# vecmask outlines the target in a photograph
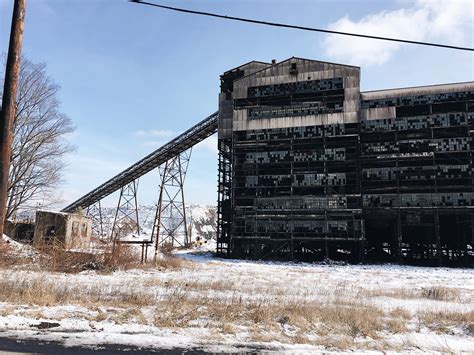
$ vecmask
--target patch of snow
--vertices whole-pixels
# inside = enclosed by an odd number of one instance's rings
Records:
[[[3,233],[2,240],[4,242],[11,247],[15,255],[21,257],[35,257],[37,254],[37,252],[31,245],[18,242],[8,236],[4,234]]]
[[[0,269],[0,280],[11,280],[44,279],[59,286],[64,285],[74,292],[87,294],[98,289],[103,297],[125,292],[152,295],[158,304],[163,297],[170,297],[177,288],[168,285],[203,284],[204,289],[188,289],[190,297],[225,300],[236,296],[236,289],[242,301],[277,302],[289,297],[295,302],[304,301],[326,302],[335,297],[345,297],[374,292],[373,296],[367,298],[367,302],[388,312],[398,307],[408,310],[412,315],[425,311],[464,312],[474,311],[474,269],[433,268],[392,265],[343,265],[234,260],[216,258],[204,248],[197,247],[186,250],[176,251],[174,255],[192,261],[192,266],[176,270],[139,269],[104,274],[88,271],[73,275],[19,270],[15,273]],[[161,328],[153,325],[156,310],[154,305],[138,307],[147,321],[143,324],[130,319],[124,325],[114,319],[114,315],[125,309],[100,306],[92,308],[77,305],[37,306],[20,305],[3,302],[0,306],[0,326],[3,336],[61,341],[67,346],[82,345],[97,347],[101,344],[125,344],[149,348],[172,348],[201,349],[212,352],[252,352],[258,349],[304,353],[328,351],[320,346],[295,344],[283,341],[256,342],[252,339],[249,328],[244,324],[235,324],[235,331],[232,335],[221,332],[207,318],[195,318],[188,326],[181,328]],[[439,334],[423,328],[416,330],[411,326],[408,332],[399,334],[379,334],[381,341],[409,352],[470,352],[474,347],[474,337],[455,327],[449,334]],[[389,297],[387,293],[401,289],[417,292],[429,287],[449,287],[459,291],[459,299],[446,301],[421,298],[403,298]],[[290,338],[298,333],[298,329],[281,321],[281,332]],[[42,322],[60,322],[58,327],[38,331],[35,326]],[[221,283],[224,287],[212,288],[212,283]],[[318,335],[310,335],[316,344]],[[355,347],[349,351],[361,351]],[[106,315],[98,318],[99,313]]]

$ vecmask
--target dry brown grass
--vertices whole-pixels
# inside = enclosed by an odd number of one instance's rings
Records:
[[[118,285],[104,289],[99,286],[69,284],[64,281],[54,282],[43,276],[26,276],[6,278],[0,281],[0,301],[21,304],[48,306],[63,304],[75,304],[87,307],[95,312],[86,318],[91,321],[102,321],[107,320],[120,324],[152,324],[159,327],[176,328],[193,327],[199,322],[223,335],[236,333],[238,328],[243,326],[248,329],[250,337],[256,341],[280,341],[321,345],[329,349],[338,350],[350,349],[355,347],[376,350],[383,350],[389,345],[383,344],[383,333],[397,334],[407,332],[407,324],[413,324],[416,319],[420,325],[438,333],[449,333],[453,327],[462,327],[467,333],[472,334],[474,321],[474,312],[421,312],[413,317],[411,313],[402,308],[396,308],[389,312],[383,312],[380,308],[368,303],[357,293],[348,293],[348,288],[342,285],[332,297],[326,296],[324,302],[310,298],[302,299],[290,293],[282,297],[276,297],[272,294],[250,295],[242,296],[236,290],[232,296],[228,294],[231,285],[223,280],[219,282],[212,280],[167,281],[159,280],[160,294],[156,296],[146,289],[136,290],[132,284],[128,288]],[[153,309],[154,319],[147,320],[143,312],[144,308]],[[227,296],[219,295],[222,290]]]
[[[140,309],[136,308],[128,308],[130,309],[121,310],[111,317],[111,320],[118,324],[127,324],[134,323],[143,324],[147,324],[147,321]]]
[[[389,315],[394,318],[398,318],[407,321],[405,320],[410,320],[412,317],[410,312],[405,309],[398,307],[391,311]]]
[[[153,262],[156,267],[165,269],[176,270],[180,269],[184,267],[189,267],[191,263],[191,262],[188,261],[178,257],[174,256],[170,253],[167,253],[163,254],[159,257]]]
[[[358,337],[368,337],[377,338],[377,333],[386,329],[383,321],[384,313],[376,307],[353,301],[349,301],[343,304],[337,301],[325,304],[315,301],[295,301],[290,297],[278,300],[264,297],[260,300],[244,300],[239,296],[224,298],[215,298],[204,295],[200,297],[186,285],[177,285],[166,297],[159,300],[155,310],[154,325],[161,327],[184,327],[189,326],[191,322],[201,319],[207,319],[210,323],[219,324],[222,333],[232,333],[236,324],[243,325],[258,332],[261,327],[268,331],[272,331],[274,335],[264,334],[254,334],[253,338],[262,336],[271,340],[280,340],[284,336],[283,329],[288,326],[300,330],[292,338],[292,342],[310,342],[306,336],[300,335],[307,332],[314,332],[323,337],[336,333],[354,339]]]
[[[313,342],[314,345],[318,345],[322,346],[327,349],[334,350],[342,350],[351,348],[354,344],[354,339],[346,335],[342,335],[335,334],[328,336],[317,339],[317,341]]]
[[[455,327],[461,327],[473,335],[473,312],[423,312],[413,315],[402,307],[386,312],[373,304],[373,297],[385,296],[406,299],[456,300],[460,297],[459,293],[431,288],[414,290],[398,289],[365,290],[355,283],[341,282],[332,290],[313,292],[312,286],[301,289],[293,289],[282,283],[245,283],[245,274],[238,274],[231,283],[227,278],[197,275],[200,269],[184,272],[169,272],[163,277],[153,273],[132,284],[122,285],[113,283],[102,285],[68,282],[60,274],[56,279],[32,274],[9,275],[0,281],[0,302],[44,306],[63,304],[77,304],[93,310],[80,316],[93,322],[106,320],[120,324],[138,323],[170,328],[206,327],[223,339],[244,329],[252,340],[265,342],[274,341],[319,345],[332,350],[361,349],[383,351],[396,347],[385,342],[383,338],[389,334],[403,334],[418,324],[435,332],[448,333]],[[49,268],[78,271],[84,262],[79,256],[69,262],[53,259],[67,256],[61,251],[49,257]],[[111,269],[139,265],[122,249],[116,249],[107,262]],[[166,254],[156,265],[160,268],[178,270],[184,267],[195,268],[195,264]],[[108,280],[110,276],[101,276]]]
[[[54,242],[54,243],[37,247],[39,252],[39,262],[42,269],[46,270],[70,273],[78,272],[89,269],[100,269],[103,265],[100,254],[95,254],[76,252],[72,252],[64,249],[64,246],[59,242]]]
[[[7,266],[11,266],[14,261],[11,257],[11,248],[9,244],[0,239],[0,266],[4,267]]]
[[[366,291],[366,296],[371,298],[374,297],[386,297],[398,299],[410,299],[421,298],[420,294],[415,291],[415,290],[403,288],[397,288],[389,289],[379,288],[381,289],[370,290]]]
[[[153,295],[133,290],[129,290],[122,288],[109,289],[106,293],[98,286],[82,286],[56,283],[52,282],[46,277],[41,277],[26,277],[22,278],[16,277],[0,280],[0,301],[16,304],[22,304],[44,306],[51,306],[61,304],[76,304],[90,307],[100,305],[104,306],[123,307],[146,306],[154,304],[154,299]]]
[[[470,335],[474,335],[474,311],[465,312],[443,311],[426,311],[418,313],[418,319],[420,324],[424,326],[433,331],[440,333],[450,333],[454,327],[458,327],[463,329]]]
[[[445,287],[437,286],[433,286],[426,288],[422,288],[421,292],[421,296],[424,298],[436,300],[447,301],[458,301],[460,298],[460,294],[459,290]]]
[[[65,249],[62,242],[57,240],[51,243],[36,246],[38,257],[35,261],[22,257],[18,257],[16,254],[6,243],[0,242],[0,266],[7,267],[25,265],[43,270],[70,273],[75,273],[87,270],[94,270],[107,273],[118,270],[127,270],[133,268],[150,268],[157,267],[161,269],[169,269],[176,270],[186,267],[190,267],[192,263],[183,259],[176,257],[171,254],[166,254],[154,262],[146,264],[141,263],[140,256],[136,249],[129,245],[117,243],[109,246],[99,252],[93,253],[87,252],[73,251]]]
[[[366,291],[364,296],[371,297],[386,297],[398,299],[427,299],[441,301],[449,301],[456,302],[460,301],[460,291],[456,289],[439,286],[430,286],[432,287],[421,288],[421,290],[416,290],[404,288],[386,289],[381,289]]]
[[[103,252],[97,253],[91,253],[66,250],[61,242],[56,241],[52,243],[38,247],[40,258],[39,257],[41,268],[44,270],[69,273],[75,273],[87,270],[95,270],[103,272],[111,272],[117,270],[125,270],[141,266],[139,257],[135,250],[128,245],[116,244],[107,248]]]
[[[140,261],[140,257],[136,251],[129,245],[119,244],[115,244],[105,250],[104,257],[104,264],[109,268],[113,270],[126,270],[132,268],[140,267],[141,263]]]
[[[11,267],[23,265],[30,263],[32,261],[27,258],[23,256],[17,255],[14,250],[11,246],[9,242],[4,241],[0,238],[0,267]]]
[[[406,310],[402,308],[398,307],[388,313],[386,321],[386,327],[389,332],[395,334],[408,332],[408,328],[407,324],[412,318],[411,313]]]

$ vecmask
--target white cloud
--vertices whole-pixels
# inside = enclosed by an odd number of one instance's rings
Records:
[[[140,139],[140,145],[145,148],[149,149],[151,148],[154,150],[160,147],[165,144],[175,136],[176,136],[176,132],[169,130],[160,130],[152,129],[150,130],[138,130],[133,133],[134,136]]]
[[[140,137],[170,137],[175,135],[175,132],[171,130],[155,130],[151,129],[153,130],[146,130],[148,131],[143,130],[139,130],[135,132],[134,133],[135,136]]]
[[[147,148],[153,148],[153,150],[155,150],[167,143],[166,141],[162,140],[149,140],[141,143],[141,146]]]
[[[218,144],[216,135],[213,135],[198,143],[195,147],[195,149],[200,150],[208,150],[214,153],[217,153],[218,151]]]
[[[434,41],[457,45],[473,46],[474,11],[472,3],[468,0],[417,0],[412,6],[392,11],[384,11],[368,15],[358,21],[354,21],[346,16],[328,26],[332,30],[406,39],[417,41]],[[325,53],[336,60],[358,65],[379,65],[388,61],[392,56],[403,44],[392,42],[337,35],[328,35],[324,41]]]
[[[64,139],[69,142],[74,142],[78,140],[80,136],[80,133],[76,130],[73,131],[64,135]]]

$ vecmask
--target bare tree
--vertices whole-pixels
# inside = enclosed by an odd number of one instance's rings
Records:
[[[59,111],[59,102],[57,96],[60,87],[46,74],[45,63],[36,64],[22,57],[13,135],[14,135],[9,176],[8,200],[6,218],[13,217],[17,211],[41,201],[51,202],[55,196],[55,190],[61,182],[62,173],[65,167],[64,155],[75,148],[66,141],[66,135],[75,130],[70,119]]]

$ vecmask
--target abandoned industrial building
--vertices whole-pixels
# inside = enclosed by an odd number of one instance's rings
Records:
[[[219,98],[218,133],[219,162],[218,167],[218,254],[239,258],[300,260],[345,259],[350,261],[393,262],[429,265],[473,265],[474,225],[474,191],[473,187],[472,134],[474,130],[474,82],[360,92],[360,67],[330,63],[293,57],[279,63],[250,62],[224,73],[221,77],[221,90]]]
[[[54,243],[58,243],[66,249],[77,248],[87,248],[90,246],[91,238],[92,222],[90,218],[79,213],[66,213],[38,210],[36,214],[33,241],[34,245],[41,245]]]

